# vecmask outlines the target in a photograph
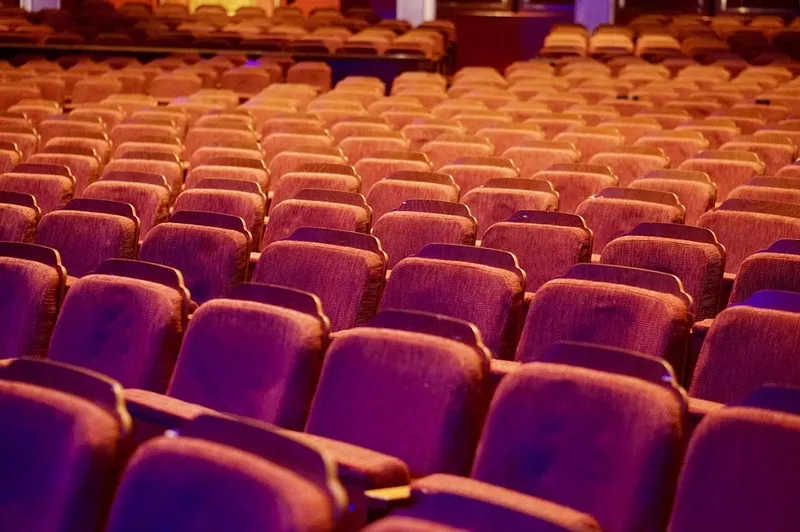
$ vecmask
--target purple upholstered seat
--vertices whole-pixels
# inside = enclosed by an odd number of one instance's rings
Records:
[[[613,240],[604,248],[600,258],[602,263],[653,270],[675,275],[680,279],[686,292],[691,296],[695,304],[695,317],[697,321],[715,317],[719,306],[725,262],[725,251],[712,232],[706,229],[674,224],[643,223],[634,228],[631,232]]]
[[[125,387],[136,387],[163,392],[167,387],[187,318],[189,296],[179,272],[171,268],[150,263],[118,259],[111,259],[102,264],[95,273],[77,280],[70,289],[57,320],[48,352],[48,358],[84,367],[115,378]]]
[[[743,261],[735,279],[729,300],[729,305],[742,302],[760,290],[775,290],[795,292],[800,292],[800,239],[782,239],[776,241],[769,247],[749,256]]]
[[[36,234],[36,244],[56,249],[59,253],[69,276],[79,278],[95,271],[105,260],[113,258],[133,259],[137,248],[140,223],[133,207],[129,204],[113,201],[89,199],[74,199],[67,204],[64,209],[53,211],[43,216]]]
[[[333,530],[344,513],[346,501],[342,487],[335,477],[335,467],[328,456],[284,436],[267,426],[249,421],[202,415],[182,430],[179,437],[159,437],[140,446],[129,461],[121,480],[106,530],[110,532],[130,532],[143,530],[200,528],[210,532],[230,530],[253,532],[267,530],[279,532],[305,532]]]
[[[469,479],[446,475],[436,475],[415,481],[413,487],[423,491],[444,491],[482,494],[487,483],[591,514],[605,531],[662,531],[669,516],[672,495],[682,454],[685,400],[673,383],[615,373],[614,357],[607,357],[608,369],[597,370],[604,360],[595,361],[591,369],[562,360],[525,365],[503,378],[493,399]],[[637,356],[621,352],[622,357]]]
[[[477,532],[492,532],[496,530],[524,530],[530,532],[595,532],[601,530],[594,518],[589,515],[534,497],[484,483],[474,482],[474,489],[458,490],[412,490],[414,505],[409,509],[401,509],[365,528],[364,532],[455,532],[466,530]]]
[[[252,238],[242,218],[225,214],[195,211],[180,211],[173,214],[170,221],[158,225],[144,238],[139,255],[141,260],[165,265],[179,270],[182,274],[193,300],[199,304],[224,295],[236,284],[244,281],[249,261],[249,254]]]
[[[8,360],[0,366],[0,418],[5,436],[0,441],[0,521],[6,530],[56,530],[74,532],[102,529],[126,449],[126,438],[130,429],[130,420],[123,406],[122,390],[118,383],[91,372],[55,363],[28,359]]]
[[[34,239],[36,228],[41,216],[41,211],[34,196],[30,194],[0,190],[0,241],[10,241],[32,243]]]
[[[669,532],[686,532],[698,530],[725,530],[729,532],[743,532],[757,529],[778,532],[789,532],[797,529],[800,524],[795,487],[800,480],[800,457],[795,451],[800,443],[800,399],[797,388],[787,389],[772,388],[761,390],[739,404],[710,413],[696,429],[690,442],[678,486]]]
[[[564,340],[588,342],[626,349],[668,360],[675,368],[678,374],[682,375],[689,328],[692,322],[692,299],[684,292],[678,278],[664,273],[619,266],[592,264],[576,264],[563,277],[544,284],[534,295],[516,354],[516,360],[523,362],[539,361],[553,343]]]
[[[379,297],[383,287],[387,258],[376,238],[365,234],[328,229],[301,227],[285,239],[271,243],[263,249],[252,276],[253,282],[285,286],[317,294],[322,302],[324,313],[330,317],[332,330],[337,331],[365,323],[376,314]]]
[[[525,273],[520,269],[516,259],[512,254],[503,251],[452,244],[428,244],[414,256],[402,260],[393,269],[381,302],[381,309],[412,310],[438,313],[474,323],[478,328],[487,346],[496,358],[510,358],[519,332],[525,280]]]
[[[592,234],[583,219],[573,214],[557,212],[521,210],[514,213],[506,220],[491,225],[483,235],[481,246],[511,252],[516,256],[522,269],[526,274],[526,292],[536,292],[545,282],[564,275],[575,263],[590,262],[592,247]]]
[[[328,350],[306,428],[308,435],[302,438],[331,451],[340,467],[340,477],[367,489],[407,484],[408,476],[415,477],[441,472],[468,474],[488,399],[488,354],[474,326],[462,321],[426,313],[388,311],[380,313],[371,324],[339,333]]]
[[[0,301],[0,358],[31,357],[45,357],[66,281],[66,273],[57,251],[37,245],[12,242],[0,242],[0,290],[4,294]]]
[[[800,386],[800,369],[796,363],[796,354],[800,348],[800,293],[762,289],[738,304],[721,311],[714,320],[703,344],[691,384],[690,395],[700,399],[722,403],[731,403],[739,401],[758,388],[767,384],[790,386]]]
[[[323,353],[328,341],[329,320],[322,312],[320,300],[312,294],[278,286],[245,283],[235,286],[226,298],[216,299],[200,306],[194,314],[186,333],[166,396],[142,390],[126,390],[126,398],[132,415],[137,423],[141,419],[156,423],[161,431],[178,426],[192,417],[197,405],[218,411],[247,417],[299,431],[304,425],[322,363]]]
[[[417,199],[415,200],[406,200],[399,208],[384,215],[375,223],[372,232],[381,242],[382,247],[388,253],[390,269],[401,260],[417,253],[428,243],[444,243],[464,245],[475,245],[477,222],[471,215],[468,207],[460,203]]]

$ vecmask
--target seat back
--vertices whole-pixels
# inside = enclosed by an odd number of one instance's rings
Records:
[[[155,264],[121,259],[110,259],[103,263],[94,274],[78,280],[71,287],[58,318],[48,352],[48,359],[81,366],[116,379],[124,386],[142,388],[162,393],[166,389],[180,342],[188,312],[189,296],[180,273],[176,270]]]
[[[15,504],[3,505],[0,515],[5,526],[27,530],[55,527],[69,531],[97,529],[103,525],[119,473],[125,459],[130,419],[125,409],[121,385],[94,373],[55,363],[29,359],[8,360],[0,368],[0,409],[3,426],[17,434],[32,438],[26,446],[6,437],[0,444],[4,474],[0,489],[4,498],[14,498]],[[49,503],[35,512],[41,497],[46,497]],[[82,496],[75,498],[71,490],[79,490]]]
[[[24,357],[44,357],[62,300],[66,281],[66,271],[56,250],[32,244],[13,242],[0,242],[0,284],[5,295],[0,306],[0,314],[2,314],[0,341],[1,349],[7,358]]]
[[[559,197],[557,193],[549,182],[536,179],[512,178],[495,178],[465,194],[462,200],[474,214],[478,221],[478,239],[482,238],[484,233],[491,225],[508,219],[513,213],[524,210],[555,211],[558,207]]]
[[[475,323],[494,357],[509,358],[518,335],[522,300],[525,283],[525,273],[520,269],[515,257],[507,252],[485,248],[447,244],[428,244],[414,256],[404,259],[394,267],[381,303],[381,310],[394,309],[433,312]]]
[[[595,252],[601,252],[606,245],[615,238],[627,232],[641,222],[684,223],[685,209],[674,194],[657,191],[610,187],[581,203],[576,210],[577,214],[585,218],[595,237],[594,244]]]
[[[194,301],[199,304],[224,295],[236,284],[244,281],[248,263],[252,237],[243,219],[232,215],[197,211],[180,211],[174,213],[169,222],[162,223],[149,232],[143,241],[139,255],[141,260],[172,267],[181,272]]]
[[[373,324],[341,332],[333,341],[327,353],[306,429],[310,433],[365,447],[403,460],[414,477],[440,472],[466,474],[469,470],[487,402],[488,366],[489,356],[474,326],[459,320],[431,314],[393,311],[387,314],[380,313]],[[387,349],[393,353],[391,360],[386,358]],[[384,415],[387,409],[395,413],[391,416]]]
[[[800,381],[800,375],[792,358],[800,339],[793,329],[798,318],[800,296],[796,293],[771,290],[761,290],[744,301],[722,311],[713,322],[702,348],[691,384],[690,393],[693,397],[724,403],[740,401],[754,390],[766,384],[797,386]]]
[[[760,250],[768,247],[778,240],[786,238],[798,238],[800,234],[800,213],[797,206],[787,203],[740,199],[728,199],[717,208],[701,216],[698,222],[698,226],[712,230],[727,250],[726,273],[737,273],[746,258]],[[746,231],[741,230],[746,227]]]
[[[719,308],[725,262],[725,250],[711,230],[676,224],[644,223],[638,225],[630,232],[611,241],[604,249],[600,259],[602,263],[654,270],[674,275],[680,279],[685,290],[692,298],[696,305],[695,320],[713,318]]]
[[[264,526],[274,529],[333,529],[344,512],[345,500],[344,490],[335,477],[335,465],[328,456],[275,431],[266,425],[243,419],[207,415],[198,417],[186,425],[178,437],[158,437],[140,446],[126,467],[109,519],[108,530],[118,532],[135,528],[147,529],[159,526],[181,526],[189,516],[180,509],[198,506],[190,511],[210,527],[234,526],[241,531],[254,531]],[[160,487],[155,493],[151,488],[152,482],[158,482]],[[213,499],[221,504],[208,505],[203,502]],[[165,484],[162,480],[165,476],[173,480]],[[143,505],[150,509],[147,513],[140,511]]]
[[[70,277],[82,277],[95,271],[105,260],[113,258],[133,259],[138,245],[140,222],[132,205],[120,202],[82,198],[71,200],[63,209],[51,212],[44,216],[39,224],[36,235],[36,244],[57,249]]]
[[[170,396],[220,411],[243,416],[294,430],[302,430],[320,370],[323,354],[328,342],[329,321],[322,311],[321,300],[312,294],[280,286],[243,283],[232,288],[225,298],[215,299],[201,306],[194,314],[185,336],[168,391]]]
[[[526,272],[526,292],[535,292],[547,281],[564,275],[572,265],[582,262],[589,262],[591,258],[593,236],[583,219],[576,215],[561,212],[522,210],[514,213],[506,220],[491,225],[483,235],[481,246],[511,252],[516,256],[522,269]]]
[[[600,371],[559,363],[544,362],[526,365],[504,378],[495,393],[473,467],[472,476],[477,479],[555,502],[593,515],[605,530],[659,530],[666,525],[671,506],[671,499],[682,455],[683,439],[682,422],[685,403],[672,387],[626,375],[614,374],[614,369]],[[598,452],[604,456],[602,468],[591,467]],[[536,468],[513,466],[523,463],[538,463]],[[524,412],[528,422],[519,425],[518,417]],[[620,438],[635,444],[619,445]],[[570,414],[564,415],[565,405],[569,405]]]
[[[795,406],[800,403],[796,389],[776,389],[765,389],[739,404],[718,410],[707,415],[696,429],[690,442],[675,499],[675,505],[668,530],[675,532],[704,529],[722,529],[736,532],[762,527],[777,531],[790,530],[798,520],[797,510],[789,490],[783,489],[784,483],[793,484],[800,466],[793,450],[800,441],[800,416]],[[712,491],[716,495],[700,506],[696,502]],[[733,461],[742,462],[734,470],[725,466]],[[763,496],[753,496],[753,489]]]
[[[372,232],[380,241],[389,258],[388,266],[391,270],[400,260],[417,253],[428,243],[445,243],[465,245],[474,245],[477,231],[477,222],[466,205],[453,202],[414,199],[404,201],[399,208],[384,215],[374,225]]]
[[[264,247],[252,276],[253,282],[279,285],[315,293],[322,302],[325,313],[330,317],[332,330],[337,331],[365,323],[375,315],[379,298],[383,288],[387,257],[376,238],[366,234],[322,228],[301,227],[286,238],[272,243]],[[328,264],[329,267],[321,268],[319,264]]]
[[[677,277],[664,273],[628,267],[596,264],[576,264],[561,278],[550,281],[539,289],[532,300],[516,355],[517,360],[525,362],[540,360],[551,344],[563,340],[595,343],[630,350],[665,359],[672,364],[678,375],[682,375],[689,328],[693,318],[692,298],[686,293]]]

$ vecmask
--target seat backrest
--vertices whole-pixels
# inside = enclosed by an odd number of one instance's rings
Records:
[[[0,348],[7,358],[24,357],[44,358],[56,318],[61,305],[66,279],[66,271],[57,250],[33,244],[6,241],[0,243],[0,282],[4,295],[0,309],[2,316],[0,323]]]
[[[488,181],[483,185],[470,191],[462,197],[462,202],[469,206],[478,221],[478,238],[481,239],[484,233],[491,225],[507,220],[514,212],[525,210],[553,211],[558,208],[559,196],[550,183],[542,180],[525,178],[495,178]]]
[[[793,355],[800,344],[800,336],[796,332],[796,323],[800,314],[800,294],[773,290],[761,290],[743,301],[722,311],[713,322],[702,348],[690,387],[690,394],[694,397],[725,403],[732,403],[740,400],[756,389],[766,384],[793,386],[800,384],[800,374],[794,362]]]
[[[478,327],[487,345],[496,358],[509,358],[518,334],[522,299],[525,283],[525,274],[519,267],[516,257],[510,253],[492,249],[450,244],[427,244],[415,256],[404,259],[394,267],[381,303],[381,309],[413,310],[437,313],[472,322]],[[437,279],[438,283],[432,283],[430,279]]]
[[[271,211],[262,246],[264,246],[288,236],[298,227],[321,227],[348,231],[368,233],[373,213],[362,195],[347,191],[309,188],[298,191],[293,198],[283,201]]]
[[[679,279],[673,275],[630,267],[580,263],[572,267],[563,277],[546,283],[533,297],[516,355],[517,360],[526,362],[539,360],[552,343],[562,340],[589,342],[631,350],[665,359],[673,365],[677,374],[682,375],[689,328],[693,319],[693,306],[691,297],[684,291]]]
[[[156,225],[166,220],[169,212],[169,204],[170,190],[162,184],[157,185],[146,183],[122,182],[106,180],[101,180],[91,184],[84,190],[83,198],[113,201],[132,204],[135,209],[136,215],[141,219],[141,229],[140,234],[142,239]]]
[[[668,530],[672,532],[695,530],[725,530],[737,532],[761,528],[789,532],[800,520],[794,498],[785,486],[796,484],[799,467],[797,454],[792,451],[800,442],[800,417],[797,410],[781,408],[782,404],[799,405],[796,389],[774,389],[771,394],[773,401],[749,401],[709,413],[694,431],[686,456],[675,499],[675,505]],[[734,461],[738,463],[736,469],[727,466]],[[714,492],[714,497],[706,499],[705,494]],[[698,505],[697,500],[704,500],[704,504]]]
[[[280,285],[315,293],[322,302],[325,313],[330,317],[332,330],[337,331],[365,323],[374,316],[383,287],[387,258],[375,236],[360,233],[320,228],[300,227],[286,238],[272,243],[264,247],[252,276],[252,282]],[[319,264],[329,264],[330,268],[321,268]]]
[[[168,391],[168,395],[222,412],[228,412],[295,430],[302,430],[320,370],[323,352],[328,342],[329,321],[322,311],[321,300],[312,294],[280,286],[243,283],[232,288],[225,298],[215,299],[202,305],[194,314],[185,336]]]
[[[138,243],[140,222],[132,205],[114,201],[81,198],[71,200],[64,209],[53,211],[42,217],[38,227],[35,240],[37,244],[57,249],[70,277],[82,277],[94,271],[106,260],[112,258],[133,259]]]
[[[0,514],[5,525],[22,531],[55,527],[67,531],[101,529],[126,452],[130,419],[124,408],[122,389],[118,383],[93,373],[55,363],[28,359],[7,360],[0,369],[0,410],[4,429],[32,438],[25,446],[12,438],[4,438],[0,445],[3,452],[0,461],[4,472],[0,491],[7,500],[13,497],[15,504],[4,505]],[[37,508],[42,496],[48,499],[47,507]],[[81,497],[73,497],[74,490],[80,491]]]
[[[678,473],[684,440],[682,426],[685,404],[671,387],[634,377],[568,365],[543,362],[525,365],[502,380],[494,396],[471,474],[477,479],[555,502],[593,515],[605,530],[661,530],[666,525],[671,506],[671,495]],[[595,457],[603,455],[603,466],[597,469]],[[519,467],[523,463],[538,464],[537,467]],[[524,414],[527,422],[519,424],[519,416]],[[569,404],[569,415],[563,409]]]
[[[322,189],[339,190],[351,193],[358,193],[360,188],[360,180],[358,176],[335,173],[297,171],[285,174],[274,184],[273,189],[274,193],[270,205],[270,210],[285,200],[293,198],[303,189]]]
[[[252,236],[242,218],[226,214],[188,210],[174,213],[170,220],[155,227],[144,238],[139,255],[142,260],[175,268],[181,272],[194,301],[199,304],[224,295],[236,284],[244,281],[248,263]]]
[[[720,244],[711,230],[678,224],[650,223],[642,223],[626,234],[611,241],[604,249],[600,259],[602,263],[654,270],[674,275],[680,279],[686,292],[691,296],[696,305],[695,320],[711,318],[715,315],[719,307],[725,262],[725,248]]]
[[[726,273],[737,273],[746,258],[761,250],[768,247],[778,240],[788,238],[800,238],[800,211],[796,205],[785,203],[743,199],[728,199],[717,208],[704,214],[698,221],[698,226],[712,230],[727,250]],[[741,230],[746,227],[746,231]]]
[[[272,529],[333,529],[344,511],[346,498],[343,488],[336,478],[335,463],[327,456],[263,424],[244,419],[206,415],[190,421],[177,437],[158,437],[140,446],[126,467],[109,518],[108,530],[115,532],[133,529],[148,529],[159,526],[180,527],[189,517],[187,503],[194,508],[191,513],[213,528],[233,526],[244,532],[257,530],[266,526]],[[174,480],[166,484],[157,480],[164,475]],[[156,492],[150,487],[154,481],[160,484]],[[209,500],[214,500],[221,504],[204,504]],[[143,504],[149,508],[148,512],[141,512]]]
[[[678,197],[679,201],[686,209],[685,225],[696,225],[698,218],[705,212],[714,207],[717,195],[716,186],[705,172],[682,170],[651,170],[628,185],[631,188],[652,190],[673,193]]]
[[[71,287],[58,318],[48,352],[49,359],[85,367],[116,379],[125,387],[143,388],[162,393],[166,389],[180,342],[188,312],[189,295],[180,272],[171,268],[150,263],[120,259],[109,259],[95,273],[78,280]]]
[[[550,182],[559,195],[559,210],[563,212],[572,213],[582,201],[610,186],[618,186],[619,178],[605,165],[577,163],[556,163],[533,174],[533,178]]]
[[[733,285],[729,301],[730,305],[742,302],[758,291],[764,289],[796,292],[800,292],[799,277],[800,269],[800,239],[782,239],[776,241],[767,248],[747,257],[742,263]]]
[[[374,324],[341,332],[332,342],[325,358],[318,388],[312,406],[306,431],[370,449],[399,458],[407,464],[413,478],[439,472],[467,474],[487,403],[488,365],[489,357],[474,326],[442,316],[393,312],[388,316],[378,315]],[[384,415],[388,408],[393,416]]]
[[[683,223],[686,212],[675,194],[658,191],[615,187],[609,187],[579,204],[575,213],[586,219],[587,223],[594,233],[595,238],[594,243],[595,253],[601,252],[605,245],[615,238],[627,232],[640,223],[645,222]]]
[[[522,210],[514,213],[506,220],[492,225],[484,232],[481,247],[504,250],[513,253],[517,258],[521,267],[526,273],[526,292],[535,292],[546,282],[566,273],[572,265],[581,262],[589,262],[591,258],[593,235],[583,219],[576,215],[562,212]]]
[[[34,196],[30,194],[18,192],[0,190],[0,241],[33,242],[36,228],[41,216],[41,211]]]
[[[413,199],[404,201],[399,208],[384,215],[373,225],[372,234],[379,238],[384,249],[388,253],[390,269],[401,260],[417,253],[428,243],[445,243],[467,245],[474,245],[477,231],[477,222],[466,205],[460,203],[432,200]]]

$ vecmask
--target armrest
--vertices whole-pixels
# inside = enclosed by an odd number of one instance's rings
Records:
[[[253,274],[252,273],[255,269],[257,263],[260,257],[260,252],[252,252],[250,253],[249,262],[249,272],[251,276]]]
[[[690,397],[688,401],[688,407],[689,427],[690,434],[693,433],[696,428],[706,415],[722,408],[726,405],[712,401]]]
[[[495,359],[490,360],[490,380],[492,392],[496,389],[503,377],[518,369],[521,365],[521,363],[514,361]]]
[[[136,389],[127,389],[125,393],[126,408],[132,417],[134,440],[138,443],[160,435],[169,430],[179,428],[186,422],[203,413],[214,413],[214,411],[205,407],[153,392]]]
[[[409,505],[411,502],[411,490],[410,486],[400,486],[394,487],[369,490],[364,493],[366,498],[368,517],[368,521],[372,522],[383,517],[390,512],[399,508]]]
[[[692,327],[688,353],[687,356],[685,372],[683,380],[683,384],[686,389],[689,389],[696,365],[704,342],[710,328],[713,323],[713,319],[707,319],[695,323]]]
[[[339,477],[348,495],[349,506],[347,514],[343,519],[342,530],[359,530],[373,517],[377,518],[384,514],[386,510],[380,508],[372,509],[372,498],[368,497],[365,492],[387,488],[406,488],[410,482],[410,475],[406,464],[397,458],[355,445],[311,434],[284,430],[293,438],[327,453],[336,463]]]
[[[399,511],[397,515],[419,518],[448,525],[455,528],[484,531],[492,530],[548,530],[599,531],[600,527],[592,516],[571,508],[526,494],[473,479],[443,474],[437,474],[415,481],[412,485],[413,504],[409,509]]]
[[[406,486],[410,483],[410,475],[406,464],[398,458],[362,447],[320,436],[306,433],[291,432],[292,437],[304,443],[325,450],[334,460],[338,465],[340,479],[343,483],[351,485],[358,485],[363,491],[389,487]]]
[[[720,296],[720,304],[719,308],[721,310],[727,307],[729,302],[736,276],[735,274],[729,273],[724,273]]]

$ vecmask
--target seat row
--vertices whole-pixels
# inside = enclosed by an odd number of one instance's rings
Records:
[[[327,324],[316,297],[277,286],[243,285],[230,297],[202,305],[189,324],[166,396],[130,389],[96,373],[53,361],[6,359],[0,367],[0,417],[9,434],[24,435],[37,444],[20,446],[15,438],[2,439],[4,471],[0,492],[15,494],[15,504],[0,507],[3,522],[15,528],[82,530],[101,527],[108,511],[108,530],[156,529],[170,523],[192,530],[226,530],[234,522],[242,530],[301,530],[358,529],[367,521],[367,510],[392,509],[389,516],[370,525],[368,530],[430,529],[447,525],[476,531],[495,530],[500,522],[512,530],[665,530],[694,530],[702,528],[793,530],[796,513],[792,491],[773,478],[792,483],[799,427],[796,389],[761,388],[735,406],[713,409],[688,438],[687,401],[669,366],[652,357],[593,344],[566,342],[553,344],[540,361],[520,366],[503,377],[494,393],[487,352],[476,329],[468,323],[432,314],[384,310],[370,323],[333,336],[323,360],[320,352],[327,344]],[[118,262],[109,264],[93,281],[105,285],[100,302],[165,297],[167,277],[136,280],[132,275],[155,269]],[[797,294],[764,291],[729,312],[797,319]],[[83,313],[82,327],[98,342],[107,324]],[[116,333],[105,341],[128,335],[121,315]],[[296,430],[264,425],[265,419]],[[69,310],[71,291],[57,329]]]

